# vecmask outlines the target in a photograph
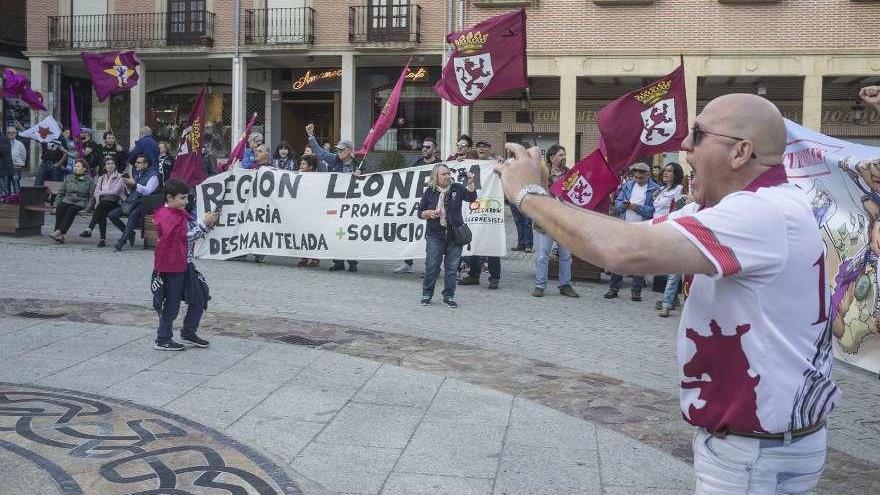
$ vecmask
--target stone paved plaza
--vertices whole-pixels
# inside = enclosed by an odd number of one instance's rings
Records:
[[[564,298],[551,289],[542,300],[530,297],[533,258],[517,253],[504,260],[501,288],[459,287],[459,309],[418,306],[420,276],[390,274],[396,262],[363,262],[358,274],[296,268],[289,259],[268,259],[266,264],[206,261],[198,263],[211,284],[212,300],[202,328],[213,347],[166,354],[151,349],[156,317],[149,307],[148,279],[153,253],[137,248],[117,253],[72,236],[64,246],[42,238],[0,238],[6,284],[0,290],[0,483],[16,493],[130,493],[160,486],[200,493],[227,493],[211,484],[234,484],[249,493],[464,494],[684,494],[693,491],[690,444],[693,431],[678,414],[674,337],[678,313],[667,319],[656,317],[650,292],[643,302],[602,299],[605,284],[578,283],[581,299]],[[840,364],[834,374],[844,393],[840,407],[831,415],[829,466],[817,493],[880,494],[880,427],[875,412],[880,401],[878,377]]]

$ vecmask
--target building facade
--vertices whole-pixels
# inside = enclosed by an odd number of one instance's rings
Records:
[[[574,157],[586,156],[597,144],[596,112],[607,102],[675,68],[682,59],[686,68],[689,113],[691,117],[711,98],[731,91],[761,93],[776,103],[788,118],[838,137],[880,145],[880,116],[856,103],[858,88],[880,82],[880,0],[223,0],[30,0],[27,4],[27,49],[33,87],[43,92],[64,124],[67,105],[55,105],[55,94],[66,94],[67,85],[76,89],[80,117],[98,133],[112,128],[123,142],[134,139],[141,124],[151,125],[159,137],[174,142],[201,87],[208,87],[207,114],[209,141],[217,156],[223,156],[237,140],[250,114],[257,113],[257,127],[272,146],[285,139],[299,152],[305,145],[304,125],[313,122],[323,143],[348,138],[361,142],[407,60],[414,72],[405,88],[396,124],[376,148],[380,151],[396,150],[412,161],[424,136],[437,137],[445,154],[462,131],[499,145],[505,141],[537,141],[543,148],[560,141]],[[446,33],[520,6],[527,11],[530,89],[480,101],[471,108],[455,108],[440,101],[430,88],[439,77],[444,55]],[[100,104],[92,93],[79,53],[123,48],[136,50],[142,60],[140,86]]]
[[[0,70],[8,68],[18,71],[27,72],[29,65],[23,53],[25,49],[26,35],[26,3],[14,0],[0,0]],[[20,125],[30,121],[30,113],[27,106],[21,101],[5,98],[1,98],[0,103],[0,113],[3,117],[4,132],[5,126]]]
[[[527,9],[530,91],[478,102],[463,119],[475,137],[497,143],[529,137],[544,147],[558,141],[579,158],[589,154],[598,144],[596,114],[606,103],[672,70],[684,60],[690,121],[710,99],[731,92],[761,93],[778,105],[786,117],[829,135],[880,146],[880,115],[859,104],[857,94],[863,85],[880,84],[880,35],[880,2],[871,0],[471,0],[464,5],[464,24],[470,25],[517,5]],[[532,135],[530,117],[538,134]]]

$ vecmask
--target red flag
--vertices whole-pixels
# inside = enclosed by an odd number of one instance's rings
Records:
[[[103,102],[112,94],[129,90],[138,84],[139,76],[136,70],[140,62],[134,51],[91,53],[82,52],[81,56],[88,72],[99,101]]]
[[[366,155],[372,150],[378,140],[382,138],[391,126],[395,119],[401,92],[406,76],[409,71],[409,67],[407,63],[393,89],[380,114],[372,127],[366,136],[360,149],[355,152],[358,155]]]
[[[231,152],[229,157],[222,168],[222,171],[226,171],[233,167],[233,166],[236,161],[240,162],[243,158],[245,150],[248,145],[248,137],[257,117],[256,111],[249,120],[239,141]]]
[[[562,177],[556,180],[550,187],[551,194],[582,208],[607,213],[610,203],[610,194],[618,187],[619,182],[616,176],[609,168],[600,150],[597,149],[591,154],[578,162]]]
[[[183,130],[180,141],[179,150],[172,169],[171,178],[181,180],[189,187],[193,187],[203,181],[207,176],[204,168],[202,151],[204,143],[205,97],[205,89],[203,88],[196,100],[194,105],[189,114],[187,127]]]
[[[689,133],[687,122],[687,107],[684,76],[684,68],[683,63],[671,73],[645,87],[630,93],[606,105],[598,114],[598,126],[601,137],[600,146],[612,171],[620,171],[643,157],[663,152],[680,150],[681,143]]]
[[[435,84],[434,89],[439,96],[457,106],[467,106],[482,98],[491,96],[510,90],[528,87],[526,53],[526,40],[525,9],[492,17],[464,30],[447,35],[446,41],[454,46],[452,54],[443,69],[441,79]]]
[[[70,117],[71,135],[74,141],[78,154],[78,158],[83,158],[84,154],[82,146],[81,135],[81,127],[76,110],[74,94],[72,85],[69,88],[69,105]]]

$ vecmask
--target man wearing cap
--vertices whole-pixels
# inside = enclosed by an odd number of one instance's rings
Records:
[[[627,223],[582,209],[574,209],[551,198],[541,184],[539,151],[508,144],[516,159],[499,167],[506,196],[543,228],[582,259],[622,274],[685,273],[692,280],[678,330],[677,345],[681,412],[684,420],[696,427],[693,445],[697,495],[805,493],[816,487],[824,469],[827,446],[826,420],[841,395],[832,378],[833,352],[828,310],[830,298],[825,268],[825,246],[806,193],[787,180],[783,157],[787,141],[784,117],[770,101],[753,94],[728,94],[710,101],[694,121],[691,132],[681,146],[694,173],[691,185],[695,202],[649,223]]]
[[[316,141],[314,134],[314,124],[309,123],[306,127],[306,131],[308,136],[308,142],[310,147],[319,159],[327,163],[328,171],[331,172],[353,173],[360,176],[361,172],[358,162],[354,159],[353,150],[353,144],[351,140],[345,139],[340,140],[335,147],[336,153],[329,152]],[[333,260],[333,264],[328,271],[339,271],[345,269],[345,260]],[[358,264],[357,260],[348,260],[348,270],[351,272],[357,272]]]
[[[483,140],[479,140],[475,145],[477,153],[477,158],[483,160],[497,160],[499,157],[492,152],[492,145],[487,141]]]
[[[614,210],[617,216],[627,222],[639,222],[653,218],[654,209],[653,202],[655,197],[661,190],[660,186],[651,180],[650,167],[645,163],[640,162],[632,165],[629,170],[633,175],[633,179],[626,181],[620,189],[615,201]],[[603,296],[608,299],[619,297],[617,296],[623,280],[623,276],[612,272],[609,291]],[[632,277],[631,300],[636,301],[641,301],[641,291],[646,279],[640,275]]]

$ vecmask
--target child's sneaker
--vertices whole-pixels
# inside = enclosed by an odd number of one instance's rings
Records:
[[[184,343],[191,346],[203,348],[207,348],[209,345],[209,341],[200,338],[194,334],[192,335],[187,335],[181,337]]]
[[[172,340],[167,341],[163,342],[156,341],[154,344],[154,349],[158,350],[171,351],[181,351],[185,350],[185,346],[176,342]]]

